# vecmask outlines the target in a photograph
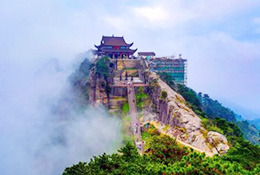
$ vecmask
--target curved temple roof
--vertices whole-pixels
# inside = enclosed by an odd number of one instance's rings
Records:
[[[133,55],[137,50],[138,49],[133,50],[130,48],[133,44],[134,43],[129,44],[125,42],[124,37],[116,37],[113,35],[111,36],[102,36],[102,39],[99,46],[95,45],[95,46],[97,49],[96,54],[99,55],[106,55],[110,54],[123,55]]]
[[[133,43],[129,44],[126,43],[123,37],[107,36],[103,36],[101,42],[102,43],[98,46],[95,45],[97,48],[101,46],[101,45],[106,46],[126,46],[130,47],[134,44]]]

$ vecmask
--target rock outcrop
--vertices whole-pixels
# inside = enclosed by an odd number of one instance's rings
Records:
[[[95,66],[90,70],[89,77],[89,87],[90,87],[88,91],[89,95],[89,100],[92,105],[101,105],[106,106],[110,109],[113,110],[117,110],[119,106],[122,106],[126,101],[127,103],[127,88],[125,87],[121,87],[113,86],[111,82],[113,81],[109,81],[109,85],[110,89],[109,94],[109,99],[105,88],[106,82],[104,78],[101,78],[96,75],[95,70],[96,67]]]
[[[210,130],[207,134],[207,139],[208,143],[209,143],[215,148],[214,153],[222,154],[226,153],[229,148],[227,139],[226,138],[226,137],[221,134],[217,132],[211,131]]]
[[[217,154],[215,153],[221,154],[225,153],[229,148],[227,140],[222,134],[215,132],[211,131],[207,131],[202,125],[201,119],[186,105],[185,99],[171,88],[163,81],[159,77],[156,73],[150,72],[147,75],[150,91],[149,96],[150,94],[151,100],[156,107],[158,113],[157,120],[160,124],[160,125],[165,127],[165,128],[164,131],[182,141],[208,153]],[[171,126],[167,128],[166,126]]]

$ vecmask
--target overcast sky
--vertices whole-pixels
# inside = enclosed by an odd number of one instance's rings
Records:
[[[0,8],[0,56],[1,62],[0,69],[3,76],[9,76],[4,70],[13,68],[7,66],[15,64],[25,69],[36,64],[40,64],[51,58],[56,58],[64,64],[71,64],[76,55],[92,48],[94,44],[99,44],[102,35],[109,35],[124,36],[127,42],[134,42],[133,48],[138,48],[138,51],[154,51],[159,56],[165,56],[182,54],[184,59],[188,59],[188,86],[199,92],[207,93],[212,97],[219,100],[243,107],[255,113],[260,113],[260,0],[254,0],[169,0],[101,0],[97,1],[81,0],[46,0],[42,1],[28,0],[2,0]],[[1,85],[8,86],[4,81]]]

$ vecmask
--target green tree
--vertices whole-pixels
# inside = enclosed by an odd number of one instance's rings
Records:
[[[87,163],[80,162],[76,165],[72,165],[74,166],[65,169],[62,175],[87,175],[89,171],[89,167],[88,167]]]
[[[188,154],[188,150],[186,148],[182,148],[177,145],[176,141],[168,136],[164,135],[159,135],[161,136],[154,135],[151,140],[149,144],[151,154],[150,155],[151,159],[156,161],[161,162],[167,165],[172,164],[177,161],[179,161],[182,157],[184,155]]]
[[[105,56],[101,58],[97,61],[96,66],[96,75],[100,78],[104,78],[105,82],[104,88],[107,96],[108,102],[108,107],[110,104],[110,97],[111,87],[109,85],[109,80],[108,82],[109,74],[109,68],[110,58],[107,56]]]
[[[245,169],[250,170],[254,169],[257,165],[258,164],[260,164],[260,148],[258,145],[254,145],[252,144],[248,141],[246,141],[242,138],[236,138],[236,144],[231,148],[230,149],[227,154],[223,156],[223,160],[229,161],[232,162],[236,162],[242,165]]]
[[[109,65],[110,61],[109,57],[105,56],[101,58],[97,61],[96,66],[96,73],[99,77],[100,78],[102,77],[106,79],[107,77],[108,79],[109,73]]]

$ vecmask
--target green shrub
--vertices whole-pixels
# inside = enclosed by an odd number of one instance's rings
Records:
[[[137,108],[140,110],[144,108],[147,104],[149,102],[149,98],[148,96],[144,91],[143,87],[139,87],[137,90],[136,99]]]
[[[202,118],[202,123],[205,129],[209,130],[207,131],[211,131],[220,132],[218,133],[224,134],[223,130],[218,127],[212,120],[206,118]]]
[[[167,93],[166,91],[162,91],[161,94],[161,99],[165,100],[166,99],[168,94]]]
[[[122,114],[125,115],[129,112],[129,106],[128,102],[125,102],[122,107]]]
[[[96,74],[100,77],[107,78],[109,75],[109,66],[108,66],[110,62],[110,61],[109,57],[105,56],[106,57],[103,57],[97,61],[96,66]]]

